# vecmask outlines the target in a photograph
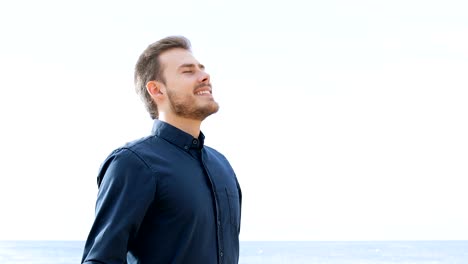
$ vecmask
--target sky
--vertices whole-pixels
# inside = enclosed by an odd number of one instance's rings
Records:
[[[468,1],[430,1],[405,0],[385,1],[298,1],[201,0],[197,1],[38,1],[26,0],[0,2],[0,162],[0,240],[85,240],[93,220],[97,192],[96,177],[100,164],[111,151],[127,142],[147,135],[151,131],[152,121],[134,91],[133,69],[138,56],[150,43],[169,35],[184,35],[191,40],[194,54],[211,75],[214,96],[221,106],[219,112],[205,120],[202,127],[207,143],[227,156],[235,170],[243,192],[241,240],[468,240],[467,181],[468,165]]]

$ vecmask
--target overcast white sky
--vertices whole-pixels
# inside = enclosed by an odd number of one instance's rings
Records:
[[[202,129],[207,137],[207,144],[223,152],[236,170],[244,195],[241,240],[343,240],[468,239],[467,181],[468,165],[468,1],[423,1],[407,0],[385,1],[238,1],[37,1],[20,1],[2,1],[0,5],[0,212],[0,239],[47,239],[85,240],[94,217],[94,206],[97,192],[96,177],[99,165],[112,150],[128,141],[147,135],[153,124],[133,90],[133,68],[138,56],[147,45],[167,35],[184,35],[191,39],[195,56],[205,65],[212,78],[215,97],[222,109],[205,121]]]

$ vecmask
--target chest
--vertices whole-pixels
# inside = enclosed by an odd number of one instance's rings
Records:
[[[181,152],[171,156],[173,157],[164,161],[164,164],[159,164],[157,171],[158,172],[157,189],[155,200],[160,212],[165,212],[173,214],[180,214],[180,216],[191,218],[198,217],[212,217],[214,212],[218,198],[226,193],[237,193],[237,186],[234,173],[228,162],[214,156],[202,152],[199,159],[195,158],[188,153]]]

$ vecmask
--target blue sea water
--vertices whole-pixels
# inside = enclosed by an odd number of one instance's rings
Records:
[[[259,242],[243,241],[241,245],[240,264],[388,264],[392,263],[399,264],[468,264],[468,241],[382,241],[348,242]],[[80,262],[84,242],[80,241],[0,241],[0,264],[75,264]]]

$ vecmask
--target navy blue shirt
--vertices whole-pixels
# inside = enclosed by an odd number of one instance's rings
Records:
[[[201,132],[199,138],[194,138],[190,135],[165,122],[155,120],[152,135],[130,143],[112,152],[102,164],[98,177],[99,190],[96,205],[96,216],[85,245],[82,263],[108,264],[137,263],[141,264],[214,263],[238,264],[239,252],[239,239],[241,212],[241,191],[235,173],[226,158],[215,150],[204,145],[204,137]]]

